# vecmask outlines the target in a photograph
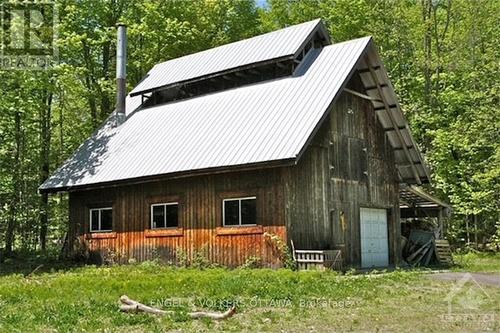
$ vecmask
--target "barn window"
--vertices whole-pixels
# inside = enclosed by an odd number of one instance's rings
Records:
[[[101,232],[112,231],[112,207],[106,207],[104,208],[100,208],[90,209],[90,232]]]
[[[151,204],[151,229],[175,228],[179,226],[178,219],[178,206],[179,206],[177,202],[168,203]]]
[[[239,198],[223,199],[223,226],[237,226],[252,225],[256,225],[256,197],[247,197],[243,198]]]

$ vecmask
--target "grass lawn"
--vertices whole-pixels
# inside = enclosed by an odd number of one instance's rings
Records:
[[[454,261],[457,265],[452,269],[458,271],[486,272],[500,272],[500,253],[477,253],[471,252],[464,254],[455,254],[453,257]]]
[[[482,291],[472,284],[467,284],[452,301],[452,317],[448,316],[448,303],[445,298],[453,288],[454,282],[430,280],[427,273],[415,271],[398,271],[381,274],[357,275],[339,275],[333,272],[295,272],[287,270],[245,269],[228,270],[222,269],[210,269],[204,270],[173,268],[150,263],[135,265],[107,267],[79,267],[56,271],[40,272],[28,278],[3,267],[0,271],[0,332],[149,332],[182,331],[194,332],[207,331],[271,331],[302,332],[331,331],[456,332],[486,330],[499,331],[499,314],[500,288],[484,286]],[[118,312],[118,298],[123,294],[146,304],[177,311],[174,316],[160,317],[147,314],[127,314]],[[185,313],[194,309],[224,310],[231,304],[237,304],[237,314],[228,320],[217,322],[209,320],[189,320]],[[492,270],[499,270],[499,256],[489,258]],[[463,302],[464,297],[472,297],[472,305]]]

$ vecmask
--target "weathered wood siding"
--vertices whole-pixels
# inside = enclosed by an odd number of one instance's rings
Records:
[[[325,122],[315,136],[311,145],[304,154],[296,167],[285,169],[284,174],[287,211],[286,215],[289,238],[294,241],[296,248],[305,249],[342,249],[346,264],[359,267],[361,261],[359,207],[384,208],[388,210],[388,218],[390,263],[398,262],[400,250],[398,242],[400,233],[397,171],[395,166],[393,152],[373,109],[371,102],[344,92],[338,99]],[[358,77],[354,76],[349,87],[361,91]]]
[[[197,253],[203,253],[210,261],[229,266],[242,265],[249,256],[261,257],[265,264],[275,266],[280,264],[275,246],[263,236],[267,232],[279,235],[284,241],[293,240],[298,249],[341,249],[347,265],[359,267],[361,261],[359,212],[361,207],[385,208],[388,212],[388,226],[390,263],[398,263],[400,250],[398,241],[400,236],[398,193],[398,184],[393,152],[370,102],[344,92],[338,99],[327,118],[296,166],[183,178],[70,193],[70,239],[83,238],[91,250],[110,251],[123,263],[132,258],[140,261],[160,257],[166,260],[176,261],[176,252],[180,249],[191,258]],[[222,228],[222,198],[243,196],[257,196],[257,227],[234,230]],[[168,201],[179,201],[179,229],[167,232],[150,232],[150,204]],[[113,206],[113,234],[89,234],[89,208]],[[355,76],[349,87],[360,91],[359,78]]]
[[[230,266],[242,265],[249,256],[260,257],[266,265],[275,266],[280,264],[275,246],[264,236],[265,232],[277,234],[286,241],[283,191],[280,168],[259,171],[231,173],[170,180],[102,189],[70,192],[70,239],[83,238],[91,250],[98,250],[105,254],[110,251],[123,263],[132,258],[141,261],[158,257],[175,262],[177,249],[181,249],[191,258],[196,252],[202,253],[212,262]],[[221,230],[222,222],[222,198],[255,195],[257,199],[257,227],[245,227],[238,230],[234,228]],[[150,228],[150,204],[177,200],[179,204],[179,229],[167,232],[162,235],[152,235]],[[89,234],[89,208],[102,206],[113,206],[113,233]]]

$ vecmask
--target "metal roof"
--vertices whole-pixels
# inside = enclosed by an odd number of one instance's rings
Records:
[[[126,122],[114,128],[112,117],[95,133],[39,188],[43,191],[57,191],[127,180],[143,180],[154,176],[185,174],[235,167],[292,164],[297,162],[332,104],[344,87],[352,73],[357,70],[368,94],[361,94],[372,102],[378,118],[393,148],[401,182],[420,183],[429,180],[428,170],[410,131],[384,67],[370,37],[358,39],[310,50],[291,76],[258,83],[147,108],[142,106],[142,96],[126,97]],[[317,20],[265,35],[260,44],[241,43],[251,50],[261,47],[265,49],[249,56],[233,43],[229,49],[236,50],[231,57],[219,52],[223,47],[182,58],[183,68],[187,71],[192,63],[198,74],[177,73],[155,67],[148,88],[198,75],[203,71],[196,63],[196,59],[211,59],[213,65],[203,73],[261,59],[298,50],[298,45],[308,40],[310,34],[323,25]],[[141,91],[148,80],[142,82],[134,91]],[[225,60],[216,61],[216,53]],[[273,46],[279,50],[273,54]]]
[[[401,184],[399,189],[400,213],[401,218],[437,217],[439,218],[444,217],[449,217],[452,213],[452,207],[448,204],[425,192],[422,188],[410,185]]]
[[[292,76],[147,108],[140,108],[128,115],[127,120],[115,129],[107,123],[81,146],[74,155],[41,186],[41,190],[63,190],[78,186],[85,186],[131,179],[139,179],[151,176],[234,166],[257,165],[264,162],[283,161],[294,163],[333,101],[355,68],[358,60],[370,43],[371,38],[367,37],[311,50]]]
[[[400,208],[409,208],[413,207],[428,208],[443,208],[451,210],[451,206],[448,204],[438,199],[426,192],[422,189],[418,187],[405,185],[401,185],[399,190],[400,202]]]
[[[156,88],[163,87],[178,83],[244,66],[287,57],[294,57],[317,31],[329,42],[329,37],[320,19],[315,20],[254,37],[171,60],[155,65],[146,76],[131,92],[132,96],[146,92]]]

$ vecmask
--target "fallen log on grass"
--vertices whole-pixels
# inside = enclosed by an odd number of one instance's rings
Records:
[[[121,306],[120,304],[120,311],[128,313],[135,313],[142,312],[149,313],[157,315],[170,315],[174,313],[173,311],[167,311],[148,306],[138,302],[131,299],[128,296],[124,295],[120,297]],[[214,312],[206,312],[202,311],[196,312],[192,312],[188,313],[188,316],[193,319],[208,318],[216,320],[221,320],[226,319],[231,317],[235,314],[236,310],[235,306],[222,313]]]
[[[133,313],[144,312],[159,315],[166,315],[173,314],[173,311],[166,311],[148,306],[138,302],[131,299],[127,296],[123,294],[120,298],[120,302],[122,303],[120,306],[120,310],[123,312]]]
[[[33,270],[29,273],[24,276],[26,278],[30,278],[32,276],[40,269],[45,265],[41,264],[39,265]]]

